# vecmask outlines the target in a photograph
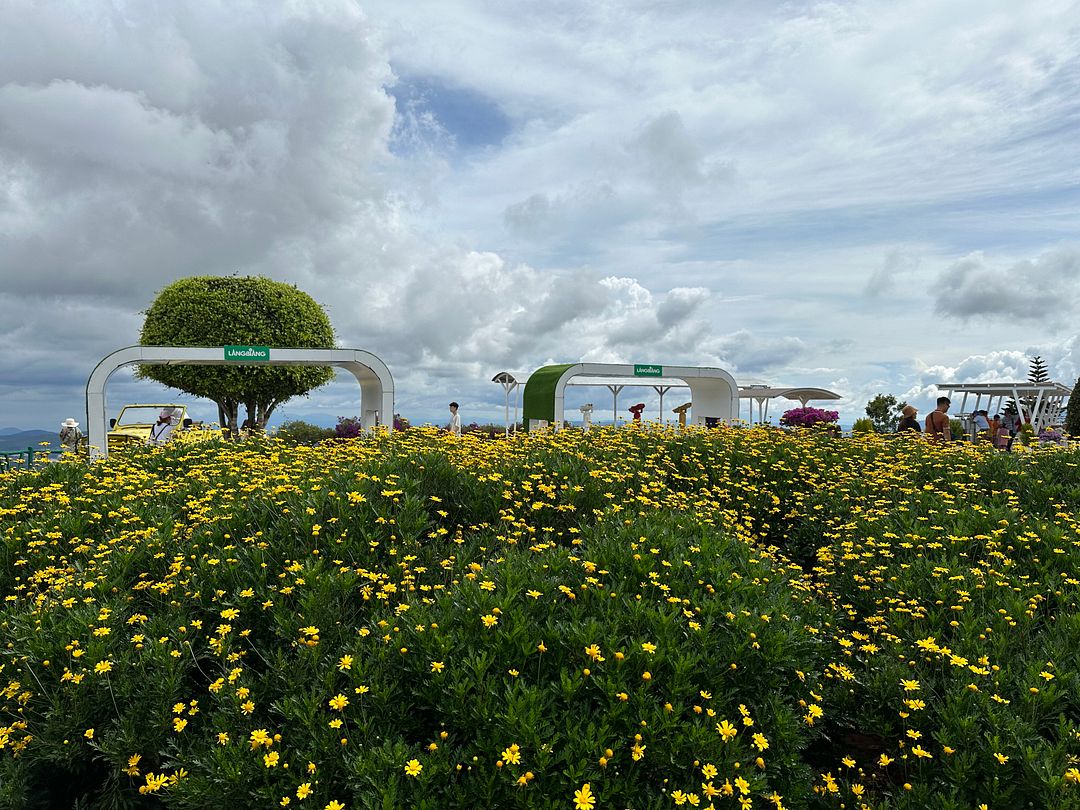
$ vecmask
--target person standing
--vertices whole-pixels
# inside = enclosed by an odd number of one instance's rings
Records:
[[[952,440],[949,418],[947,413],[952,401],[947,397],[943,396],[938,398],[936,409],[928,414],[925,420],[925,431],[928,438],[936,442],[947,442]]]
[[[69,417],[61,423],[61,427],[59,435],[62,453],[73,453],[77,452],[79,442],[82,438],[82,434],[79,428],[79,423],[73,418]]]
[[[159,446],[167,443],[172,437],[175,427],[173,420],[174,416],[172,409],[166,408],[160,411],[157,422],[151,426],[150,434],[147,439],[147,444],[151,446]]]
[[[988,413],[985,409],[974,412],[973,418],[973,422],[975,430],[975,440],[979,443],[988,441],[990,437],[990,424],[988,418]]]
[[[910,404],[906,404],[902,409],[902,417],[899,422],[896,431],[898,433],[910,432],[921,433],[921,429],[916,416],[918,412],[916,408]]]
[[[461,420],[459,412],[459,405],[455,400],[448,405],[451,416],[450,422],[447,426],[447,430],[451,433],[457,436],[461,436]]]
[[[1002,425],[1002,429],[1007,433],[1008,437],[1005,449],[1010,452],[1015,438],[1020,429],[1020,420],[1018,411],[1014,407],[1010,405],[1005,412]]]

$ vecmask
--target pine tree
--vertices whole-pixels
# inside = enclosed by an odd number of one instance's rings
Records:
[[[1051,381],[1046,364],[1038,354],[1031,358],[1029,365],[1028,381],[1032,384],[1045,384]]]
[[[1065,431],[1071,436],[1080,438],[1080,379],[1078,379],[1072,393],[1069,398],[1066,415],[1065,427]]]
[[[1046,364],[1039,355],[1034,355],[1029,362],[1028,382],[1033,385],[1039,385],[1051,382],[1048,370]],[[1038,398],[1035,394],[1030,396],[1023,398],[1025,408],[1031,415],[1031,417],[1034,421],[1038,415],[1035,411],[1035,405]],[[1038,410],[1042,411],[1043,405]]]

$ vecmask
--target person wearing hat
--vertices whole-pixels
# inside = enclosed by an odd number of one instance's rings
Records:
[[[79,442],[82,438],[82,434],[79,428],[79,423],[73,418],[69,417],[61,423],[59,435],[62,452],[69,453],[73,453],[77,451]]]
[[[175,426],[173,419],[173,410],[169,408],[165,408],[160,411],[157,422],[151,428],[149,436],[147,440],[147,444],[154,446],[165,444],[171,439]]]
[[[917,419],[915,418],[918,412],[916,408],[909,404],[905,404],[901,410],[902,416],[898,424],[896,431],[898,433],[910,432],[921,433],[921,429]]]

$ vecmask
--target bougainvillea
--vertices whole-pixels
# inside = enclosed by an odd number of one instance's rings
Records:
[[[783,425],[793,427],[812,427],[818,424],[834,423],[839,419],[838,411],[829,411],[812,407],[802,407],[788,410],[782,416],[779,422]]]

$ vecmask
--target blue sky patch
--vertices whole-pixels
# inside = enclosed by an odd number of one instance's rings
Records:
[[[511,122],[496,102],[475,90],[449,83],[437,77],[415,77],[403,76],[388,90],[395,99],[399,115],[429,130],[427,142],[447,140],[459,150],[470,151],[500,145],[511,129]],[[410,140],[399,137],[395,139],[395,148],[408,147]]]

